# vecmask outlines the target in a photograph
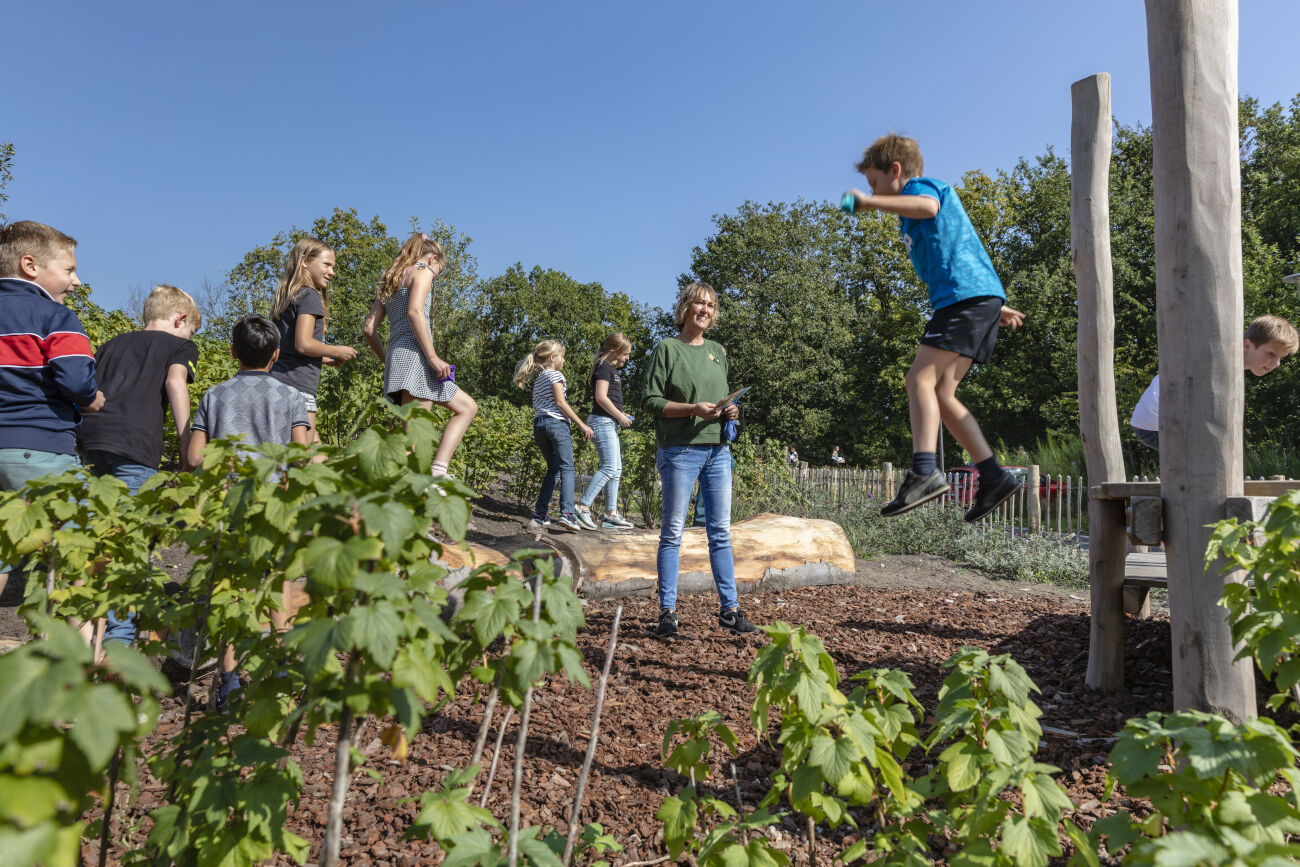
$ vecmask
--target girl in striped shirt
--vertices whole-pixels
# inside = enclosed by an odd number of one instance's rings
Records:
[[[560,485],[561,513],[558,522],[569,530],[581,530],[574,511],[574,464],[570,421],[578,426],[587,440],[592,440],[593,432],[566,401],[566,380],[562,372],[565,349],[558,341],[544,340],[516,366],[513,381],[521,388],[526,388],[528,380],[536,376],[532,389],[532,400],[535,412],[533,423],[534,438],[548,466],[529,527],[539,530],[549,524],[548,511],[557,481]]]

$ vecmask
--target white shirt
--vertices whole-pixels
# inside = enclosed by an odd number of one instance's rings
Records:
[[[1160,393],[1159,378],[1158,373],[1139,399],[1130,421],[1131,426],[1138,429],[1154,431],[1159,431],[1159,397]]]

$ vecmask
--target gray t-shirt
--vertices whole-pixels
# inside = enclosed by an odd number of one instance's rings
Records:
[[[322,298],[316,290],[309,287],[302,287],[290,301],[289,305],[276,323],[281,337],[280,356],[271,371],[272,376],[278,380],[292,386],[305,394],[316,396],[322,369],[322,358],[297,353],[295,335],[299,315],[309,315],[314,317],[313,339],[323,341],[325,329],[325,311]]]
[[[264,371],[241,371],[232,378],[214,387],[205,393],[191,422],[192,429],[205,432],[210,440],[238,434],[244,435],[244,441],[250,445],[264,443],[289,444],[292,440],[292,427],[309,427],[305,399],[300,391],[275,379]]]

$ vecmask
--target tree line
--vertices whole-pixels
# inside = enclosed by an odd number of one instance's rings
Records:
[[[853,464],[895,459],[911,451],[904,377],[928,313],[925,290],[907,260],[894,218],[872,211],[846,217],[832,201],[799,201],[789,203],[744,202],[733,212],[714,216],[712,234],[692,250],[680,283],[698,279],[712,283],[722,296],[721,317],[713,336],[729,349],[733,384],[753,386],[745,405],[749,435],[790,443],[815,464],[837,444]],[[1069,160],[1050,149],[993,174],[975,170],[961,177],[958,190],[1015,307],[1027,313],[1025,328],[1001,338],[992,360],[970,372],[962,393],[992,435],[1011,448],[1077,432],[1076,294],[1070,250]],[[413,220],[446,248],[450,263],[435,285],[435,345],[457,368],[457,378],[472,395],[526,403],[529,397],[509,382],[514,364],[544,336],[566,344],[571,395],[578,397],[597,345],[609,331],[624,331],[635,346],[627,377],[629,406],[639,403],[639,366],[657,340],[674,333],[670,317],[673,287],[664,287],[665,307],[652,307],[597,282],[583,283],[556,269],[517,263],[498,276],[480,277],[471,238],[447,223]],[[204,364],[197,393],[234,373],[227,342],[230,324],[246,310],[266,311],[289,247],[308,234],[335,247],[338,271],[330,289],[329,340],[362,348],[361,325],[381,276],[407,233],[339,207],[306,227],[287,228],[241,258],[222,284],[197,293],[206,321],[198,340]],[[1280,279],[1300,269],[1300,94],[1287,106],[1240,100],[1243,247],[1246,319],[1265,313],[1300,319],[1296,293]],[[1120,417],[1124,421],[1157,368],[1151,128],[1116,126],[1110,185],[1116,325],[1116,377]],[[365,351],[342,369],[326,368],[319,393],[321,436],[338,443],[348,436],[360,411],[382,390],[383,366]],[[1292,444],[1291,423],[1300,411],[1300,375],[1294,362],[1265,378],[1247,381],[1246,441]],[[130,315],[97,307],[86,290],[74,302],[96,343],[135,326]],[[1129,442],[1130,466],[1138,450]]]

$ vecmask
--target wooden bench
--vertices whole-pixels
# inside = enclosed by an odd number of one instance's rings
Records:
[[[1126,556],[1125,561],[1123,593],[1125,613],[1145,618],[1151,614],[1149,592],[1153,588],[1166,589],[1168,585],[1165,554],[1161,552],[1131,553]]]

